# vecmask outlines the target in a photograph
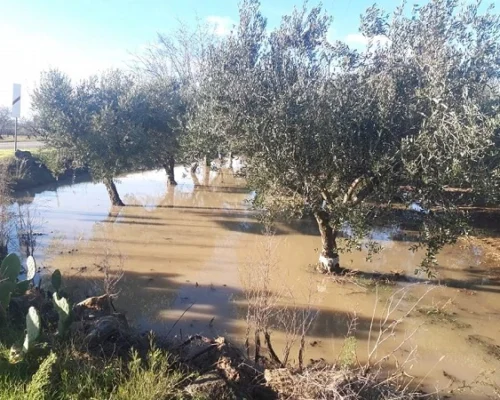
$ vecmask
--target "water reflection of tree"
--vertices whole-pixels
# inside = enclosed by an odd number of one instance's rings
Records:
[[[195,174],[191,174],[191,180],[190,184],[180,185],[174,188],[168,188],[163,198],[157,206],[165,207],[216,208],[235,208],[229,205],[235,201],[239,204],[239,199],[232,197],[235,195],[240,195],[247,192],[242,180],[234,177],[231,171],[227,169],[220,169],[212,170],[208,167],[203,167],[202,171]],[[200,174],[202,183],[204,184],[200,184]]]

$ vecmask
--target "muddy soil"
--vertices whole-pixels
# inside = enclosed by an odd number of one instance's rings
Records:
[[[247,308],[243,287],[257,277],[258,266],[265,262],[273,266],[271,289],[283,295],[276,307],[292,304],[305,309],[310,301],[319,312],[307,339],[307,359],[336,362],[343,350],[350,325],[357,360],[364,364],[372,351],[372,361],[387,358],[386,365],[405,364],[407,373],[414,377],[413,384],[428,391],[456,389],[494,370],[500,371],[500,360],[496,355],[500,340],[500,297],[499,260],[485,254],[481,243],[464,241],[444,249],[438,259],[440,265],[435,279],[413,274],[423,255],[409,251],[408,237],[397,230],[386,228],[374,231],[373,236],[384,248],[369,261],[361,251],[341,255],[341,266],[359,271],[356,275],[338,280],[314,271],[320,241],[315,224],[306,220],[278,226],[273,237],[267,237],[248,203],[251,195],[245,187],[245,182],[226,169],[218,172],[200,169],[194,177],[184,167],[176,167],[177,187],[168,187],[164,170],[126,175],[116,185],[127,207],[111,209],[104,185],[81,183],[35,194],[21,207],[30,207],[37,217],[40,232],[35,253],[40,265],[48,270],[61,268],[67,290],[76,298],[102,293],[104,286],[118,295],[115,305],[138,327],[181,338],[197,333],[212,337],[226,336],[242,344],[245,338]],[[381,324],[397,320],[409,311],[409,317],[373,352]],[[275,350],[280,353],[286,340],[285,332],[276,329],[272,334]],[[387,303],[395,293],[400,302],[393,301],[394,310],[388,316]],[[490,374],[488,380],[500,386],[500,374]],[[455,392],[455,397],[472,398]],[[493,391],[482,385],[487,394]]]

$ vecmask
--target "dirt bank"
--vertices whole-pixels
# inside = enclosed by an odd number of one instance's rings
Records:
[[[0,160],[7,172],[9,178],[11,189],[16,192],[33,189],[42,186],[51,185],[79,177],[89,175],[86,168],[77,167],[70,158],[61,157],[56,150],[46,150],[34,152],[17,150],[14,156]]]

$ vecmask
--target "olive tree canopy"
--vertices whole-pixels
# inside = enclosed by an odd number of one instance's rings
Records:
[[[226,40],[211,47],[199,90],[197,113],[191,116],[190,125],[204,130],[213,137],[238,147],[249,158],[248,180],[257,193],[255,204],[267,211],[269,216],[314,214],[322,237],[321,263],[327,270],[338,270],[337,234],[349,225],[348,244],[358,245],[382,211],[393,208],[394,201],[419,201],[420,207],[432,211],[415,215],[421,233],[419,239],[428,249],[425,265],[429,265],[438,249],[466,232],[455,198],[449,195],[448,186],[469,190],[482,196],[494,195],[499,183],[497,147],[500,58],[500,18],[490,8],[482,13],[480,4],[471,4],[459,9],[455,0],[433,0],[423,7],[409,10],[403,5],[390,17],[374,6],[361,19],[361,32],[369,43],[363,50],[355,50],[341,42],[330,43],[326,38],[331,19],[319,7],[296,9],[273,30],[266,32],[266,19],[260,14],[258,1],[246,0],[241,3],[239,26]]]
[[[141,166],[143,155],[140,150],[146,148],[149,103],[144,93],[129,76],[117,70],[110,71],[100,76],[91,77],[75,84],[64,74],[55,69],[43,74],[39,85],[34,92],[33,104],[44,138],[49,145],[59,149],[66,149],[72,153],[76,160],[87,166],[95,180],[104,182],[113,205],[123,205],[112,179],[119,174]]]

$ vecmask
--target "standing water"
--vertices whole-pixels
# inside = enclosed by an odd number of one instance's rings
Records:
[[[229,336],[233,341],[243,343],[246,327],[246,304],[244,288],[259,278],[258,265],[271,265],[273,270],[271,288],[282,295],[276,308],[293,304],[297,309],[319,311],[306,340],[307,359],[335,362],[343,351],[346,335],[354,336],[357,361],[365,363],[372,352],[372,361],[384,359],[387,366],[406,361],[406,372],[415,378],[412,384],[428,391],[443,390],[462,381],[469,382],[500,368],[500,283],[489,275],[493,262],[482,257],[479,250],[469,245],[448,247],[439,255],[438,277],[431,279],[412,275],[423,255],[410,252],[406,237],[397,232],[382,230],[372,233],[384,248],[368,262],[363,252],[342,254],[341,265],[360,272],[351,279],[339,280],[316,273],[312,265],[316,262],[320,240],[316,227],[309,220],[279,226],[272,237],[263,235],[263,230],[248,205],[250,195],[243,179],[234,177],[230,171],[207,171],[191,175],[182,167],[176,167],[177,186],[168,188],[163,170],[130,174],[118,179],[118,190],[127,207],[111,208],[103,184],[81,183],[44,191],[18,202],[35,214],[43,236],[39,237],[35,254],[40,264],[49,269],[59,268],[63,274],[67,291],[76,298],[102,293],[105,280],[118,295],[116,306],[139,328],[164,334],[185,336],[195,333]],[[274,346],[279,352],[286,342],[286,334],[278,329],[271,333]],[[407,314],[406,318],[377,343],[380,330]],[[489,379],[500,385],[500,374],[492,374]],[[396,283],[390,278],[403,276],[412,278]]]

